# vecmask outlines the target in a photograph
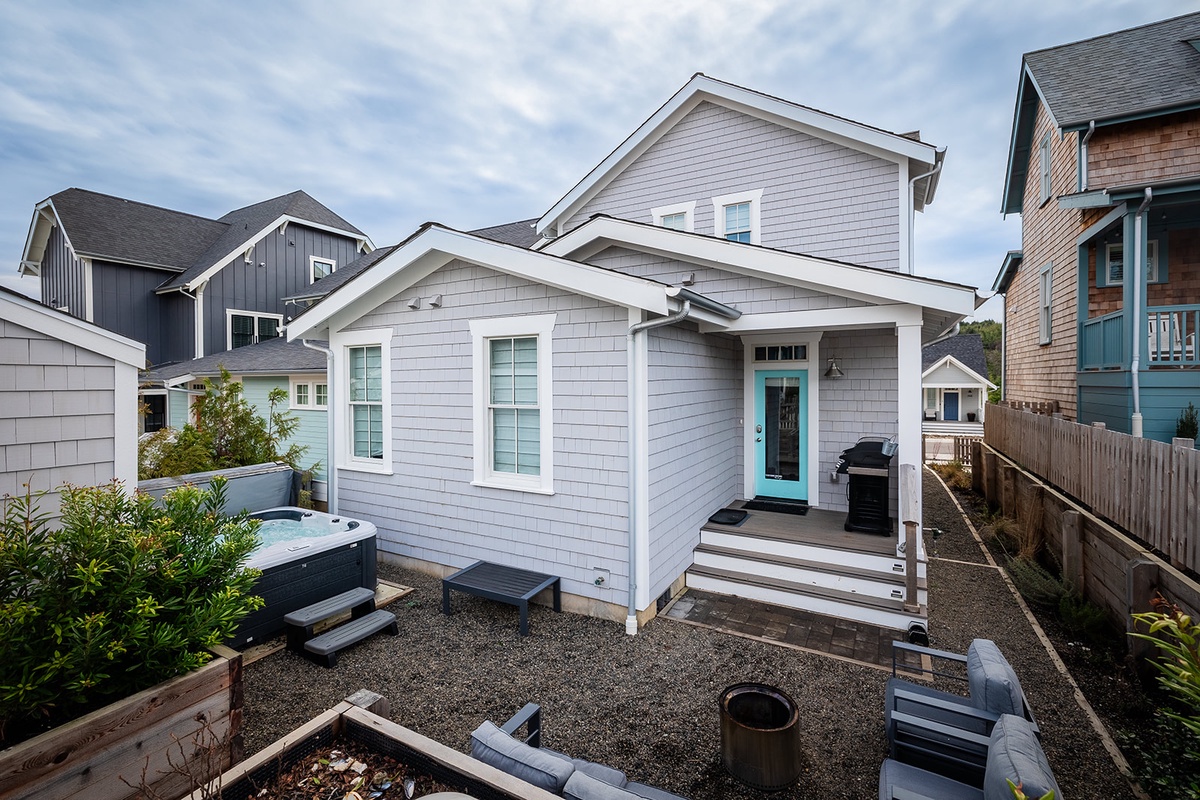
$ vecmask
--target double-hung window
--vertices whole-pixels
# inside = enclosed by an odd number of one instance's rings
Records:
[[[383,459],[383,394],[382,349],[379,345],[350,347],[347,351],[349,374],[349,395],[351,442],[351,456],[355,459]]]
[[[282,315],[233,310],[227,310],[227,349],[233,349],[278,337],[283,321]]]
[[[344,432],[343,442],[339,448],[339,466],[350,469],[388,474],[392,473],[391,392],[392,359],[390,353],[391,329],[344,332],[331,337],[331,344],[340,362],[335,424]],[[328,386],[314,382],[308,394],[315,406],[328,402]]]
[[[743,243],[759,244],[761,240],[760,210],[762,190],[719,196],[712,199],[713,207],[715,235],[728,240]]]
[[[553,490],[552,463],[553,446],[552,437],[551,336],[555,314],[522,317],[476,320],[470,322],[474,352],[474,484],[550,494]]]
[[[1039,271],[1038,298],[1038,306],[1039,344],[1049,344],[1052,340],[1052,264],[1047,264]]]
[[[1051,176],[1052,161],[1051,132],[1047,132],[1041,141],[1039,149],[1039,202],[1044,203],[1050,199],[1052,193]]]

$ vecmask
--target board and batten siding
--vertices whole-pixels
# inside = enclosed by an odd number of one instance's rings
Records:
[[[85,269],[81,260],[75,256],[68,244],[60,226],[56,224],[51,231],[40,265],[40,285],[42,302],[53,308],[66,308],[68,313],[80,319],[86,319],[86,292]]]
[[[309,256],[334,260],[338,270],[358,258],[356,240],[314,229],[292,221],[282,235],[273,229],[255,244],[250,263],[246,263],[243,252],[236,254],[232,261],[211,277],[204,293],[204,355],[227,350],[227,309],[284,315],[295,315],[299,311],[294,307],[286,307],[280,298],[303,292],[309,285]]]
[[[347,330],[391,328],[394,332],[390,361],[393,476],[339,469],[339,513],[372,521],[378,527],[380,552],[458,569],[480,559],[560,575],[564,592],[619,605],[624,603],[627,586],[626,337],[628,310],[456,260],[354,322]],[[554,495],[473,486],[472,347],[469,320],[549,313],[558,315],[553,332],[553,393]],[[441,308],[408,309],[405,298],[443,295]],[[607,586],[595,586],[593,568],[610,570]]]
[[[657,597],[692,564],[694,548],[699,544],[700,529],[710,515],[743,495],[743,431],[739,422],[743,417],[742,344],[731,336],[703,335],[686,323],[650,330],[648,346],[648,438],[649,444],[650,598]]]
[[[565,230],[580,226],[596,213],[652,224],[651,208],[695,201],[694,230],[698,233],[715,234],[712,197],[761,189],[761,245],[891,270],[900,269],[900,177],[898,164],[706,101],[701,103],[630,164],[569,220]]]
[[[192,300],[176,295],[155,295],[154,290],[174,274],[169,272],[96,260],[92,265],[94,308],[93,322],[101,327],[145,344],[149,364],[155,364],[192,359],[194,351],[194,335],[192,331]]]
[[[0,319],[0,496],[24,494],[26,483],[32,492],[49,492],[40,502],[40,509],[57,519],[59,506],[57,489],[64,484],[87,486],[107,483],[115,477],[137,477],[119,475],[116,437],[120,429],[117,416],[125,413],[132,423],[136,409],[132,406],[136,383],[136,369],[77,345],[18,325],[10,320]],[[118,408],[119,381],[125,381],[130,408]],[[127,441],[119,446],[136,449],[136,441]],[[136,434],[136,427],[131,425],[128,432]]]

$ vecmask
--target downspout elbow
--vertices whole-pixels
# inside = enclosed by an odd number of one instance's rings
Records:
[[[915,225],[915,185],[917,181],[927,178],[935,178],[941,171],[944,161],[945,147],[935,151],[935,163],[932,170],[908,179],[908,192],[910,205],[909,210],[908,263],[908,274],[915,275],[915,255],[914,251]],[[928,187],[924,200],[928,203]]]
[[[326,412],[327,451],[326,458],[326,479],[327,507],[330,514],[337,515],[338,511],[337,475],[334,459],[335,439],[333,422],[331,416],[336,408],[336,385],[333,379],[333,352],[330,348],[314,343],[307,339],[301,339],[302,346],[315,351],[324,353],[326,357],[327,389],[328,394]]]

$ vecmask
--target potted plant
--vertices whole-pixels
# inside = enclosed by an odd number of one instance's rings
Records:
[[[224,501],[224,483],[218,480],[208,492],[185,486],[165,496],[160,504],[148,496],[124,493],[120,485],[63,489],[60,519],[54,524],[31,496],[4,499],[0,533],[0,638],[5,644],[5,658],[0,661],[0,747],[0,797],[24,788],[39,797],[135,797],[145,788],[166,795],[185,789],[168,760],[195,754],[186,744],[201,731],[222,738],[218,771],[240,759],[241,657],[222,646],[243,616],[261,603],[248,593],[258,573],[242,565],[257,542],[257,523],[243,516],[227,518],[218,513]]]

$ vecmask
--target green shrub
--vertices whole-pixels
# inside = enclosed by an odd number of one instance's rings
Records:
[[[1200,419],[1198,419],[1198,413],[1193,403],[1189,402],[1188,406],[1183,410],[1178,418],[1175,436],[1181,438],[1185,438],[1196,439],[1200,433]]]
[[[1121,746],[1130,756],[1131,765],[1138,782],[1154,800],[1194,800],[1200,796],[1200,738],[1176,719],[1158,713],[1151,721],[1149,731],[1140,735],[1122,733],[1118,735]]]
[[[1195,734],[1200,737],[1200,627],[1178,607],[1159,595],[1154,602],[1156,611],[1131,615],[1136,622],[1147,626],[1148,632],[1133,631],[1130,635],[1154,643],[1162,653],[1162,659],[1152,662],[1159,673],[1158,678],[1159,684],[1179,702],[1182,712],[1167,711],[1168,715],[1178,721]]]
[[[1067,632],[1093,647],[1107,647],[1113,640],[1113,625],[1102,608],[1083,597],[1075,591],[1068,590],[1062,596],[1058,605],[1059,618]]]
[[[1066,593],[1066,588],[1062,581],[1034,560],[1017,557],[1009,557],[1006,565],[1009,575],[1020,594],[1029,602],[1035,605],[1051,609],[1057,609]]]
[[[149,495],[126,495],[117,482],[103,487],[69,488],[63,490],[60,527],[52,527],[32,496],[4,499],[0,540],[0,641],[4,642],[4,658],[0,660],[0,747],[205,664],[212,657],[208,649],[230,639],[243,616],[263,603],[249,593],[259,573],[243,565],[256,544],[258,523],[244,516],[221,517],[225,482],[215,479],[209,492],[186,486],[166,495],[160,508]]]

